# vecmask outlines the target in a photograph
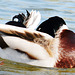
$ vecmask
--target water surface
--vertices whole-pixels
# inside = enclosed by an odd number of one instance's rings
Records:
[[[69,28],[70,29],[75,32],[75,0],[0,0],[0,25],[1,23],[3,24],[10,20],[11,20],[11,18],[15,15],[19,13],[22,13],[23,12],[24,14],[26,9],[30,11],[33,9],[34,10],[40,11],[40,12],[42,16],[41,21],[40,23],[45,20],[49,18],[50,17],[55,16],[59,16],[61,17],[66,21],[67,25]],[[0,64],[0,75],[75,75],[75,69],[64,69],[50,68],[46,68],[31,66],[26,64],[18,63],[6,60],[0,58],[0,60],[4,60],[4,64],[1,66]]]

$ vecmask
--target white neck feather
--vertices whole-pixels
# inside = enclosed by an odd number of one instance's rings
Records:
[[[69,28],[65,25],[64,25],[62,26],[61,26],[57,32],[55,34],[56,36],[54,37],[59,37],[59,34],[64,30]]]

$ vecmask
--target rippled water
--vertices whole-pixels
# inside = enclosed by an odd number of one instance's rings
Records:
[[[70,29],[75,32],[75,0],[0,0],[0,25],[1,23],[3,24],[10,20],[11,20],[11,18],[15,15],[19,13],[22,13],[23,12],[24,14],[26,9],[30,11],[33,9],[34,10],[40,11],[40,12],[42,15],[42,19],[40,23],[45,20],[49,18],[50,17],[55,16],[59,16],[63,18],[64,18],[65,22],[66,20],[67,25],[69,28]],[[0,75],[25,75],[23,74],[28,75],[75,75],[75,69],[65,69],[49,68],[42,68],[30,66],[25,64],[17,63],[6,60],[4,60],[4,64],[1,66],[0,64]],[[1,60],[3,60],[2,58]]]

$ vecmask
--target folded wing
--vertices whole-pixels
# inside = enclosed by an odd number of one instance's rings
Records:
[[[0,24],[0,32],[6,33],[7,35],[1,35],[4,40],[9,47],[11,48],[20,50],[28,54],[32,57],[36,59],[44,59],[48,58],[52,56],[52,53],[49,46],[50,46],[50,44],[53,38],[47,34],[36,31],[34,31],[27,29],[19,27],[12,26],[8,25],[4,25]],[[11,36],[7,36],[9,35],[7,34],[13,35]]]

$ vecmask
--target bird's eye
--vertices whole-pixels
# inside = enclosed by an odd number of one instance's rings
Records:
[[[40,30],[41,30],[41,28],[37,29]]]
[[[18,22],[19,21],[16,17],[14,20],[14,21]]]

